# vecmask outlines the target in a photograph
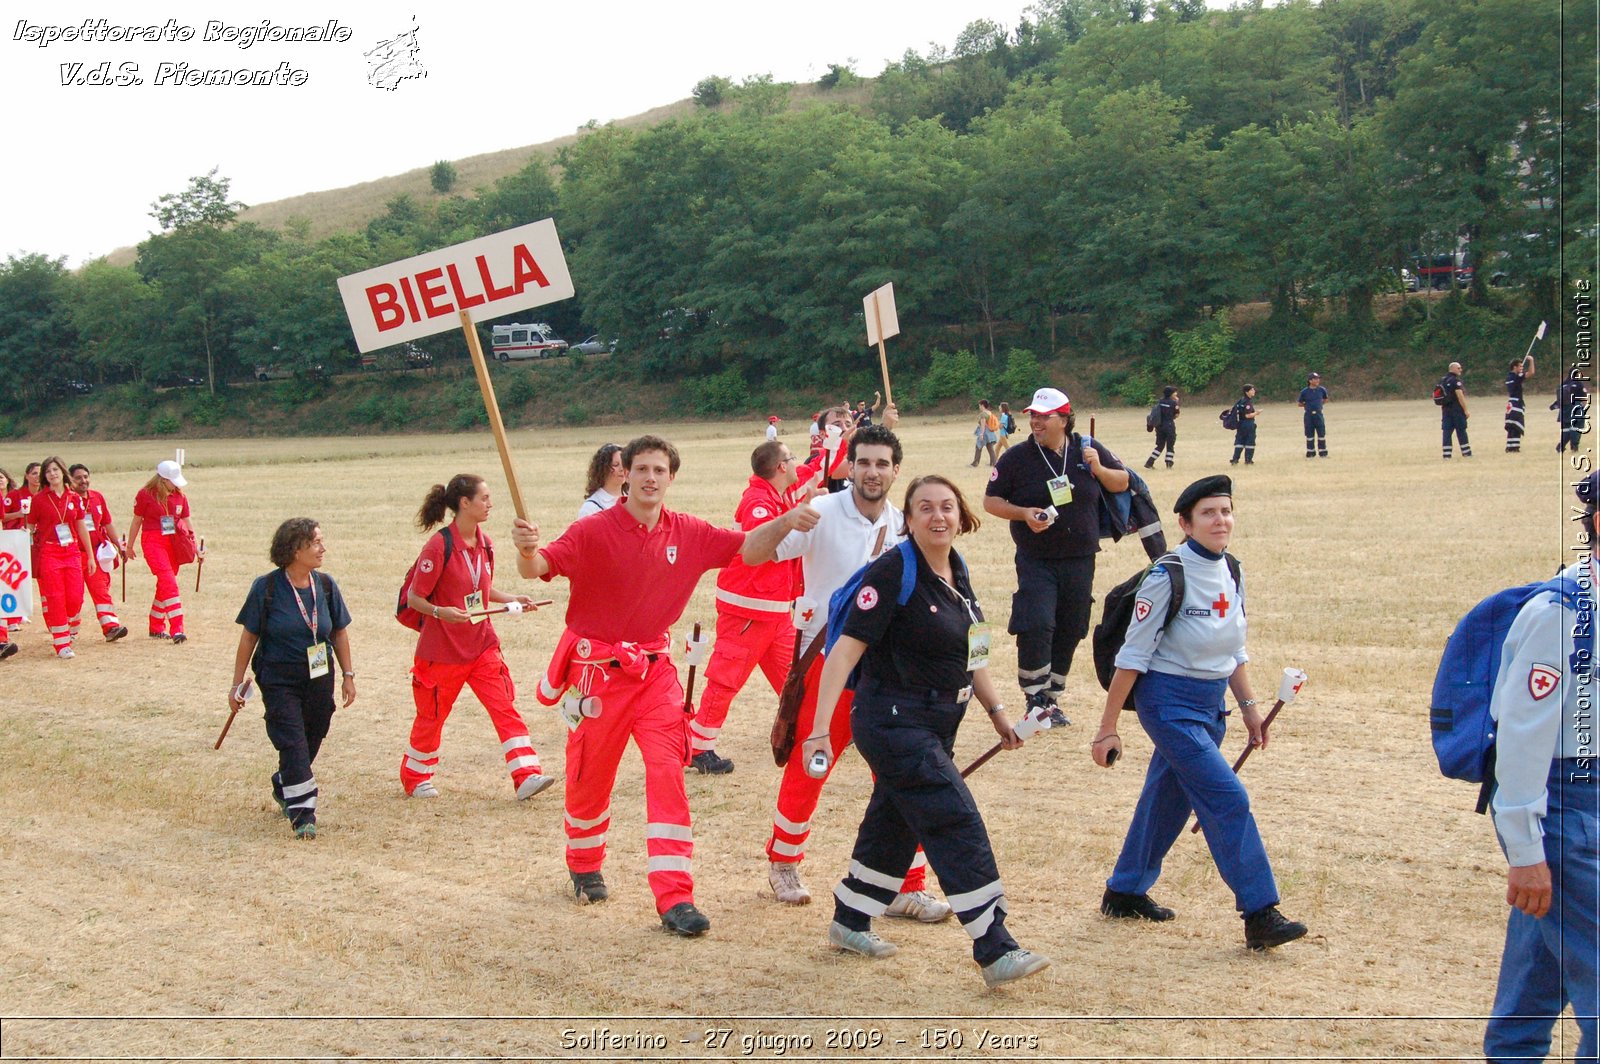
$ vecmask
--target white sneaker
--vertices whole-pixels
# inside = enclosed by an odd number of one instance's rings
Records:
[[[411,790],[410,797],[417,798],[435,798],[439,796],[439,792],[435,786],[431,779],[420,782]]]
[[[1047,968],[1051,963],[1048,957],[1019,948],[1010,951],[997,960],[981,969],[986,986],[991,988],[1032,975]]]
[[[60,649],[57,653],[58,658],[65,660],[75,658],[75,653],[70,645]]]
[[[835,921],[830,924],[829,933],[829,940],[831,944],[841,950],[852,952],[874,958],[885,958],[895,955],[898,951],[897,946],[885,940],[874,932],[852,930]]]
[[[944,921],[952,915],[952,909],[947,903],[936,898],[925,890],[899,893],[885,911],[885,916],[910,919],[926,923],[934,923]]]
[[[810,903],[811,895],[799,876],[797,863],[769,862],[769,883],[776,897],[780,902],[791,905],[805,905]]]
[[[555,777],[539,774],[535,774],[526,778],[516,789],[516,796],[518,800],[528,799],[540,793],[552,785],[555,781]],[[425,785],[432,787],[431,781]],[[419,784],[418,791],[424,785]]]

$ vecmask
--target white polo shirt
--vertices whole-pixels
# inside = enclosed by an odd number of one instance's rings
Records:
[[[815,498],[811,504],[822,514],[818,524],[810,531],[790,531],[777,547],[776,558],[781,560],[801,559],[806,597],[817,603],[816,616],[803,628],[806,646],[825,629],[828,617],[828,599],[860,567],[894,546],[905,537],[901,533],[904,523],[901,512],[886,500],[883,511],[876,521],[870,521],[857,510],[852,489]],[[880,528],[883,532],[882,543],[877,552]]]

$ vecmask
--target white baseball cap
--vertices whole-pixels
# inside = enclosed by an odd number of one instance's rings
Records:
[[[187,485],[187,481],[182,474],[181,469],[177,462],[170,460],[165,460],[157,464],[156,471],[157,475],[167,480],[177,487],[182,488]]]
[[[1045,387],[1037,390],[1031,403],[1025,408],[1025,412],[1047,415],[1060,413],[1064,415],[1071,412],[1070,400],[1065,393],[1057,389]]]

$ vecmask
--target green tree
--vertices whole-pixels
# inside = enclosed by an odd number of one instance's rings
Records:
[[[84,361],[95,367],[103,378],[106,373],[148,379],[164,371],[198,372],[204,368],[197,363],[165,366],[170,349],[165,336],[161,291],[143,280],[132,267],[114,266],[100,259],[85,266],[79,273],[73,294],[71,315],[78,334]]]
[[[26,408],[45,399],[52,381],[70,375],[77,346],[70,310],[71,278],[65,267],[65,258],[51,258],[39,252],[9,257],[0,268],[0,394],[17,407]]]
[[[447,160],[439,160],[434,163],[430,171],[430,183],[433,190],[442,195],[450,193],[454,188],[458,180],[459,174],[454,164]]]

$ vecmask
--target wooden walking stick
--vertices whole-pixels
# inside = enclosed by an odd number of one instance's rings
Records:
[[[253,685],[250,679],[246,678],[239,686],[232,691],[229,701],[229,714],[213,748],[215,751],[220,748],[239,710],[249,699],[253,693]]]
[[[126,600],[127,586],[127,579],[126,581],[128,563],[127,548],[127,538],[123,535],[121,547],[122,552],[121,561],[121,602],[125,604]]]
[[[204,539],[202,536],[199,541],[197,552],[197,565],[195,591],[197,594],[200,589],[201,576],[203,571],[203,566],[205,558],[204,547]]]
[[[701,642],[701,625],[697,621],[693,627],[693,633],[686,650],[686,658],[690,663],[684,703],[684,714],[693,714],[692,700],[696,674],[697,648],[704,646]]]
[[[1285,668],[1277,701],[1262,723],[1262,731],[1265,732],[1285,705],[1293,701],[1306,679],[1306,673],[1293,668]],[[1247,744],[1231,767],[1236,776],[1255,748],[1254,744]],[[1190,829],[1190,833],[1200,832],[1198,817]]]
[[[1025,740],[1037,732],[1050,727],[1051,709],[1047,706],[1040,706],[1033,709],[1012,728],[1019,739]],[[967,777],[1003,750],[1003,742],[995,745],[960,772],[962,779]]]

